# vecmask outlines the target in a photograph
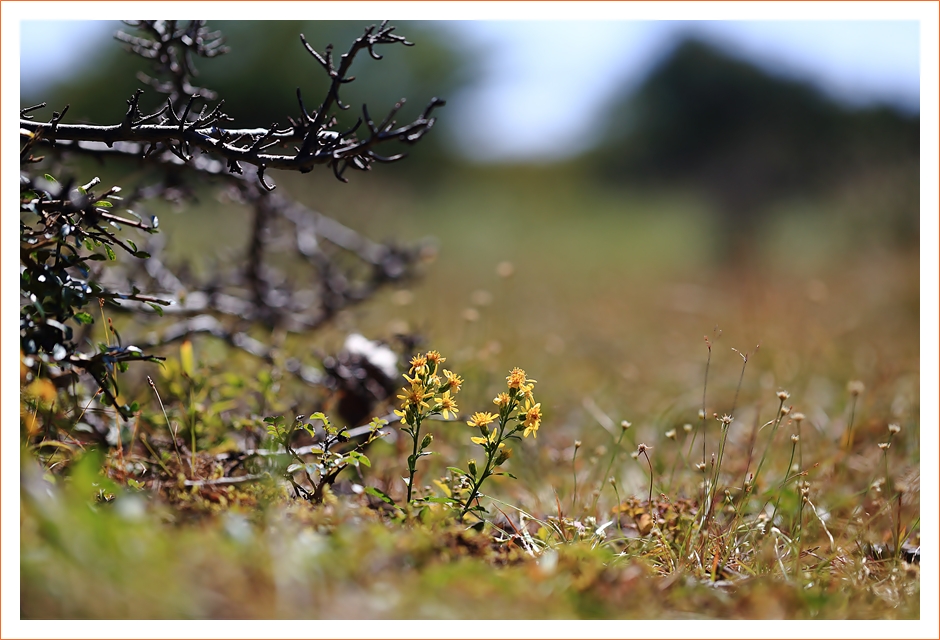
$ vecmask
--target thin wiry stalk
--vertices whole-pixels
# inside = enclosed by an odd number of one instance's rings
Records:
[[[621,433],[616,442],[615,446],[612,451],[608,466],[606,469],[603,477],[610,477],[610,470],[612,467],[615,457],[620,450],[620,446],[623,438],[630,425],[630,423],[623,421],[621,425],[622,426]],[[600,493],[599,491],[594,497],[592,505],[591,511],[595,512]],[[619,496],[618,498],[618,506],[619,504]]]
[[[794,457],[797,444],[797,442],[793,441],[790,457],[787,467],[787,471],[785,477],[778,490],[777,499],[774,506],[773,516],[770,518],[772,523],[777,513],[783,489],[789,481]]]
[[[573,487],[572,504],[572,513],[574,513],[576,507],[578,494],[577,491],[577,480],[576,459],[577,453],[581,445],[581,441],[575,441],[573,449],[572,462]]]
[[[702,423],[702,437],[703,441],[702,445],[703,453],[702,460],[703,466],[702,470],[703,474],[703,488],[702,505],[705,505],[709,497],[707,478],[707,471],[705,465],[707,459],[706,438],[707,432],[706,405],[707,383],[711,357],[712,353],[711,344],[706,335],[705,340],[708,351],[708,355],[706,363],[703,388],[702,405],[700,416]]]
[[[770,436],[756,470],[752,481],[755,485],[758,479],[766,458],[768,452],[772,445],[775,434],[785,414],[784,409],[784,402],[787,396],[782,394],[778,394],[780,401],[777,414],[773,424]],[[791,466],[792,464],[792,451],[791,453]],[[790,467],[788,465],[788,475]]]
[[[179,466],[182,471],[183,465],[179,448],[176,439],[176,434],[172,428],[164,405],[155,384],[150,376],[146,376],[149,384],[153,390],[161,406],[174,447],[177,457]]]

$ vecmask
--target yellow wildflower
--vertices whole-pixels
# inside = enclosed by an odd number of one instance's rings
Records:
[[[431,350],[433,351],[428,351],[425,357],[427,362],[431,364],[436,365],[440,364],[446,361],[446,358],[442,357],[440,353],[435,350]]]
[[[457,416],[458,408],[454,399],[450,395],[450,391],[445,391],[442,396],[438,401],[438,402],[442,416],[446,419],[450,419],[452,413],[455,419]]]
[[[463,380],[460,376],[444,368],[443,372],[445,379],[445,383],[449,386],[451,391],[455,394],[459,391],[462,384]]]
[[[427,357],[419,354],[414,356],[410,362],[411,366],[410,373],[425,373],[427,369]]]
[[[519,368],[513,368],[507,378],[508,389],[519,389],[528,383],[532,382],[533,383],[537,381],[533,380],[526,379],[526,372]]]
[[[497,415],[487,412],[478,412],[473,414],[467,424],[472,427],[484,427],[498,418]]]
[[[433,393],[426,393],[423,386],[419,385],[413,385],[409,388],[405,387],[401,388],[401,393],[396,397],[402,401],[402,409],[412,406],[418,410],[430,408],[429,404],[426,401],[427,398],[433,397]]]
[[[542,417],[540,407],[540,403],[533,404],[527,399],[526,405],[520,412],[520,419],[525,429],[523,436],[527,437],[531,432],[534,438],[537,437],[537,433]]]
[[[510,396],[504,392],[499,394],[493,401],[496,405],[502,408],[507,406],[510,402]]]
[[[530,402],[534,402],[534,397],[532,392],[534,387],[534,384],[524,384],[520,386],[520,390],[525,396],[526,400]]]
[[[472,437],[471,441],[488,449],[494,444],[498,436],[498,429],[494,428],[489,434],[488,437]],[[500,442],[498,448],[501,449],[506,446],[504,442]]]

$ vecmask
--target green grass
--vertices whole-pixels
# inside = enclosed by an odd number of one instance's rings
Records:
[[[291,500],[272,482],[192,490],[127,483],[113,454],[106,460],[111,479],[97,476],[100,458],[43,473],[32,452],[24,455],[21,512],[21,615],[25,618],[685,618],[906,619],[919,617],[919,567],[872,551],[897,536],[897,524],[919,545],[919,506],[909,490],[898,514],[893,496],[919,467],[919,257],[874,245],[832,240],[839,253],[824,259],[825,249],[802,250],[801,237],[825,247],[828,237],[803,224],[768,231],[752,264],[714,267],[703,207],[682,194],[605,193],[588,189],[575,177],[519,171],[500,177],[481,170],[420,192],[369,181],[344,187],[320,181],[308,195],[291,176],[283,187],[374,239],[438,237],[439,256],[407,290],[388,290],[367,304],[345,312],[316,339],[291,338],[284,350],[313,364],[316,351],[334,351],[352,329],[380,339],[403,329],[420,333],[466,381],[458,401],[462,414],[490,410],[510,368],[520,366],[534,379],[545,418],[537,438],[518,443],[507,467],[517,478],[488,479],[483,502],[492,515],[481,532],[458,523],[442,508],[405,522],[368,507],[360,496],[339,492],[322,507]],[[209,456],[234,444],[233,436],[271,413],[328,411],[328,402],[285,377],[242,355],[197,339],[198,394],[179,376],[178,348],[170,348],[167,372],[155,377],[171,421],[197,425],[200,478],[212,472]],[[177,256],[203,255],[223,239],[235,256],[243,213],[232,205],[212,203],[194,220],[168,211],[160,217]],[[706,458],[718,451],[720,425],[711,415],[733,413],[719,475],[719,492],[728,487],[739,515],[719,507],[706,534],[699,530],[702,393],[708,355],[703,335],[712,341],[706,400]],[[428,485],[475,454],[469,426],[430,421],[435,455],[419,460],[417,486]],[[383,488],[401,503],[410,445],[401,439],[369,448],[370,467],[340,477]],[[177,464],[159,405],[146,385],[127,385],[145,409],[139,425],[172,470]],[[664,519],[657,530],[644,523],[651,480],[645,457],[631,458],[639,442],[651,446],[653,506]],[[795,411],[807,416],[800,426],[801,477],[790,469]],[[779,535],[757,518],[764,504],[777,505]],[[782,388],[794,410],[772,428]],[[745,496],[741,484],[763,457],[757,488]],[[821,518],[800,497],[797,479],[809,482],[809,498]],[[846,385],[854,379],[865,383],[855,405]],[[151,455],[139,445],[128,456],[143,465]],[[497,266],[508,260],[514,267],[511,277],[498,276]],[[890,423],[902,427],[884,453]],[[621,419],[633,423],[618,445]],[[742,360],[731,348],[750,354],[741,378]],[[850,449],[844,441],[851,420],[854,440]],[[582,443],[572,468],[575,439]]]

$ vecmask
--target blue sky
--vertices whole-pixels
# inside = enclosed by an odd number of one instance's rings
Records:
[[[839,100],[852,104],[889,103],[912,113],[920,110],[919,27],[917,21],[857,20],[819,21],[797,20],[575,20],[523,21],[461,20],[441,23],[452,36],[484,51],[482,80],[452,101],[442,127],[466,154],[478,160],[543,159],[557,158],[560,150],[576,151],[590,140],[588,127],[615,91],[638,83],[649,69],[681,35],[695,34],[781,75],[808,80]],[[109,32],[114,30],[113,23],[23,22],[22,27],[22,71],[40,81],[53,81],[58,74],[73,73],[95,47],[110,45]]]

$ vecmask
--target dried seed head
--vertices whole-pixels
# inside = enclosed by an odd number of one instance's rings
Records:
[[[696,470],[701,471],[705,469],[706,467],[706,463],[704,462],[699,462],[701,463],[696,463],[695,466]]]
[[[733,421],[735,419],[731,416],[726,414],[717,419],[725,426],[726,426],[730,425]],[[717,413],[716,416],[717,418]]]
[[[582,445],[581,441],[579,440],[575,440],[574,445],[575,450],[579,449]]]
[[[676,429],[671,429],[665,433],[665,436],[669,439],[676,440],[677,438],[677,433]]]
[[[805,419],[805,415],[801,412],[797,412],[793,414],[792,419],[797,422],[801,422]]]
[[[647,451],[652,449],[653,447],[647,445],[643,443],[639,443],[637,449],[637,454],[641,454],[646,452]]]
[[[886,450],[890,448],[890,443],[884,442],[885,443],[880,443],[879,442],[878,447],[883,450]]]
[[[632,425],[633,424],[626,420],[622,420],[621,425],[622,429],[625,431],[629,429]]]
[[[683,425],[683,430],[688,433],[692,431],[693,427],[690,423],[687,423]]]
[[[889,424],[888,427],[889,432],[893,434],[898,433],[899,433],[901,429],[900,425],[896,424]]]
[[[847,389],[849,393],[853,396],[857,396],[861,394],[864,390],[864,384],[860,381],[854,380],[847,383]]]
[[[799,442],[799,437],[797,434],[793,434],[792,436],[791,434],[791,440],[794,444],[798,442]]]
[[[777,397],[782,401],[783,401],[789,398],[790,396],[789,392],[785,390],[782,390],[777,392]]]
[[[698,416],[700,420],[704,420],[705,418],[705,411],[704,409],[700,409],[698,412]]]
[[[784,416],[788,415],[792,409],[792,406],[782,406],[780,410],[781,415]]]

